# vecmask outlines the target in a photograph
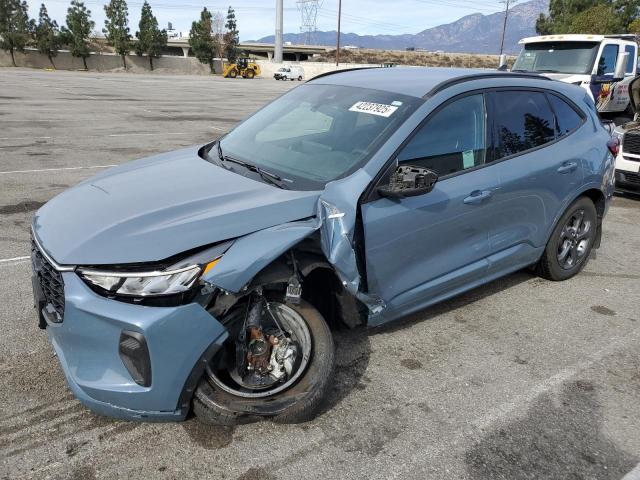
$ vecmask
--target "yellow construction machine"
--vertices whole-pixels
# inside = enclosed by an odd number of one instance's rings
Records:
[[[223,72],[223,77],[228,78],[235,78],[238,76],[245,78],[251,79],[260,74],[261,72],[259,65],[248,58],[238,58],[235,63],[225,64]]]

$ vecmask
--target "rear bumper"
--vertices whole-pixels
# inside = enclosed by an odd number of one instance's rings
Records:
[[[64,272],[63,276],[65,288],[65,311],[62,323],[47,322],[47,331],[71,389],[80,402],[98,414],[129,420],[162,421],[175,421],[184,419],[188,412],[191,396],[208,356],[214,354],[228,336],[225,328],[197,303],[175,307],[148,307],[128,304],[104,298],[91,291],[74,272]],[[119,338],[123,330],[136,332],[144,336],[148,347],[152,379],[150,386],[144,387],[134,381],[119,355]]]

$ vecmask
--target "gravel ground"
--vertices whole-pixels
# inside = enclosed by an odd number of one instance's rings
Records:
[[[177,424],[143,424],[114,421],[91,414],[72,397],[44,332],[38,329],[31,299],[28,229],[33,212],[52,196],[109,165],[211,139],[266,102],[296,84],[260,79],[251,81],[200,77],[82,73],[0,69],[0,370],[0,478],[92,478],[341,479],[603,479],[640,478],[640,325],[640,199],[617,196],[605,221],[602,247],[580,275],[565,283],[548,283],[523,270],[383,329],[342,332],[337,335],[338,361],[335,386],[319,418],[303,425],[277,425],[265,422],[231,428],[207,428],[193,419]]]

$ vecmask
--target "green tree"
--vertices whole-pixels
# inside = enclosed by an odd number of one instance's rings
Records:
[[[201,12],[200,21],[193,21],[190,33],[189,44],[195,56],[201,63],[209,65],[211,73],[214,73],[214,60],[216,53],[216,40],[212,30],[212,13],[205,8]]]
[[[569,29],[569,33],[586,34],[614,34],[622,32],[625,29],[621,23],[621,19],[616,14],[611,6],[605,4],[601,4],[589,8],[573,17]]]
[[[542,13],[541,13],[536,21],[535,27],[536,31],[539,35],[549,35],[553,33],[553,23],[550,18],[550,17]]]
[[[583,33],[596,33],[600,32],[615,33],[628,33],[631,24],[640,14],[640,0],[550,0],[549,9],[549,15],[541,15],[536,23],[536,32],[544,35],[548,34]],[[596,31],[592,31],[595,27]]]
[[[636,35],[640,35],[640,18],[636,18],[630,23],[628,28],[628,32]]]
[[[26,1],[12,0],[0,0],[0,48],[6,51],[10,52],[13,66],[16,66],[15,57],[15,51],[24,52],[25,47],[31,38],[35,27],[34,21],[28,19],[28,6]]]
[[[104,6],[106,17],[103,32],[105,34],[108,44],[112,46],[117,54],[121,56],[124,68],[127,69],[126,60],[126,55],[130,53],[131,47],[131,37],[128,25],[128,8],[125,0],[110,0],[109,4]]]
[[[39,52],[47,56],[54,69],[55,65],[52,58],[58,55],[57,54],[61,44],[61,37],[57,22],[49,17],[45,4],[41,4],[38,23],[35,30],[36,44]]]
[[[135,47],[136,54],[141,56],[146,54],[149,59],[150,69],[153,70],[153,57],[157,58],[161,55],[162,49],[167,45],[167,34],[166,30],[159,30],[157,18],[153,15],[151,7],[146,0],[142,7],[141,16],[139,24],[139,30],[136,34],[138,40]]]
[[[226,31],[224,38],[224,42],[225,46],[224,51],[226,57],[230,63],[234,63],[238,56],[239,32],[237,28],[237,23],[234,9],[229,5],[227,16],[227,20],[225,25]]]
[[[88,70],[86,59],[90,56],[89,41],[90,35],[96,23],[91,20],[91,11],[87,9],[82,1],[78,0],[72,0],[71,5],[67,11],[66,21],[67,27],[62,29],[63,38],[63,42],[69,46],[70,53],[74,57],[82,59],[85,70]]]

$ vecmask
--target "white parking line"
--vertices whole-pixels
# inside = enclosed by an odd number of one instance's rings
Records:
[[[117,165],[113,164],[111,165],[90,166],[76,167],[66,167],[43,169],[26,170],[6,171],[0,171],[0,175],[5,174],[31,173],[43,172],[56,171],[71,170],[92,169],[109,168]]]
[[[0,263],[18,262],[30,259],[30,256],[20,256],[22,257],[17,257],[4,259],[0,259]]]
[[[164,132],[160,133],[131,133],[113,134],[93,135],[77,136],[79,135],[60,136],[14,137],[0,137],[0,141],[19,140],[42,140],[72,138],[94,138],[117,137],[122,137],[153,136],[181,136],[189,134],[188,132]]]
[[[31,260],[31,256],[27,256],[25,257],[1,258],[0,259],[0,266],[7,265],[17,265],[15,264],[26,262],[27,260]]]
[[[640,462],[636,467],[625,475],[622,479],[623,480],[640,480]]]

